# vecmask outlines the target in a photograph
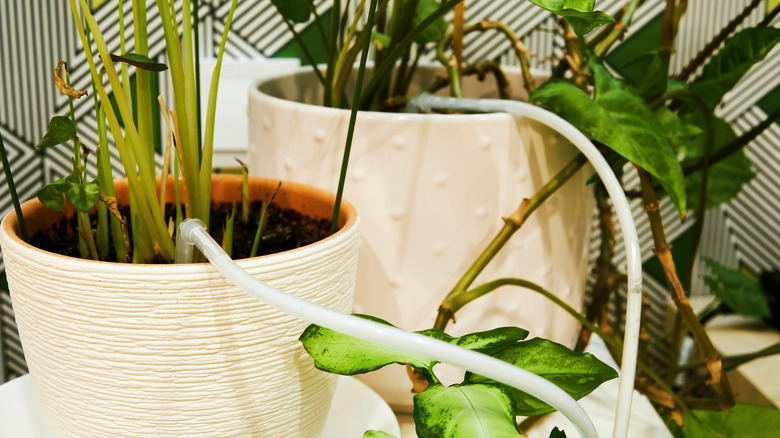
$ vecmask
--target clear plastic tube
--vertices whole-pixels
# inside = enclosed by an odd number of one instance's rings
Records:
[[[553,113],[536,106],[524,102],[493,99],[462,99],[432,96],[426,92],[410,100],[407,111],[429,111],[433,108],[471,112],[505,112],[518,117],[524,117],[534,120],[559,132],[585,155],[603,182],[613,203],[621,229],[627,258],[627,267],[628,287],[625,329],[618,396],[613,433],[613,438],[627,438],[636,366],[640,327],[641,311],[642,271],[641,256],[636,229],[631,210],[621,185],[601,153],[585,135],[565,120]]]
[[[582,438],[597,438],[596,430],[587,414],[572,397],[552,383],[528,371],[484,354],[469,350],[438,340],[350,315],[340,313],[282,292],[253,277],[236,264],[209,235],[201,221],[194,219],[187,219],[180,224],[180,234],[183,242],[195,245],[216,268],[231,282],[261,302],[309,322],[349,335],[392,348],[418,355],[455,366],[507,384],[543,400],[558,410],[572,422]]]
[[[595,427],[585,412],[573,398],[552,383],[528,371],[483,354],[461,348],[445,342],[331,310],[284,293],[251,276],[237,265],[208,234],[202,222],[191,218],[181,223],[179,234],[183,246],[195,245],[227,279],[260,301],[299,318],[349,335],[445,363],[503,382],[545,401],[558,410],[572,422],[582,438],[597,438]],[[633,389],[639,336],[639,320],[641,308],[641,260],[636,230],[628,203],[619,182],[600,153],[587,137],[567,122],[554,114],[533,105],[513,101],[442,98],[424,94],[412,99],[409,105],[426,111],[432,108],[461,110],[471,112],[504,112],[535,120],[557,131],[575,145],[588,159],[603,181],[615,208],[626,245],[628,284],[627,311],[622,365],[613,438],[623,438],[627,436]],[[181,253],[186,255],[189,250],[182,248]]]

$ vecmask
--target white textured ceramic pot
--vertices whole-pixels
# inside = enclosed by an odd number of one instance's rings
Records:
[[[136,265],[86,261],[57,255],[30,246],[19,239],[16,215],[7,215],[0,230],[0,239],[15,313],[32,381],[51,429],[56,437],[248,437],[267,436],[318,437],[323,426],[335,387],[335,377],[317,370],[296,339],[308,324],[265,306],[231,285],[208,264],[172,265]],[[291,251],[239,261],[243,268],[281,290],[346,313],[351,308],[358,247],[358,219],[354,207],[344,202],[339,232],[320,242]],[[329,219],[334,197],[330,193],[285,182],[275,202],[320,217]],[[30,232],[48,228],[58,218],[35,200],[22,206]],[[226,202],[240,202],[240,177],[216,176],[213,185],[214,198],[223,193]],[[278,181],[254,179],[250,187],[253,198],[262,199],[276,188]]]
[[[501,217],[511,214],[525,197],[530,197],[574,156],[577,150],[549,128],[504,114],[456,115],[428,115],[361,112],[358,116],[345,193],[360,211],[363,222],[354,311],[376,315],[409,330],[430,328],[441,300],[502,225]],[[250,91],[250,173],[336,189],[350,111],[316,106],[322,89],[309,71],[258,82]],[[530,219],[474,284],[503,277],[517,277],[532,280],[557,294],[575,308],[581,308],[587,271],[587,251],[592,197],[585,183],[591,172],[582,171],[533,214]],[[530,330],[532,336],[541,336],[572,345],[579,327],[571,317],[541,296],[519,289],[503,288],[465,307],[456,316],[458,321],[447,330],[455,334],[513,324]],[[389,367],[363,378],[397,409],[411,407],[410,387],[403,367]],[[491,97],[494,84],[470,79],[463,86],[470,97]],[[510,77],[517,98],[524,99],[521,75]],[[434,72],[425,69],[418,83],[428,83]]]

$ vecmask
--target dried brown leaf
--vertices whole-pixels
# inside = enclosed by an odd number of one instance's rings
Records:
[[[66,61],[59,61],[54,71],[55,84],[61,93],[67,96],[78,99],[87,94],[87,91],[77,90],[68,85],[62,75],[61,71],[61,67],[64,67],[67,76],[68,71]]]

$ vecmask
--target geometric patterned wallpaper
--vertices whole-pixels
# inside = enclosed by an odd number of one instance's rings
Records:
[[[68,61],[74,88],[90,90],[88,70],[79,51],[79,44],[68,3],[60,0],[22,1],[0,0],[0,126],[21,199],[30,199],[41,186],[70,172],[71,166],[67,148],[38,150],[34,146],[45,131],[50,116],[68,114],[67,99],[56,91],[51,79],[57,60]],[[732,267],[742,265],[755,272],[780,268],[780,126],[775,124],[746,148],[758,175],[735,201],[708,214],[701,253]],[[544,71],[551,68],[550,58],[561,54],[563,41],[555,17],[524,0],[467,0],[466,23],[482,19],[498,20],[510,27],[536,56],[531,61],[533,67]],[[226,50],[226,56],[239,59],[287,56],[295,53],[289,32],[278,18],[269,0],[241,0],[238,5]],[[780,104],[780,52],[776,48],[762,64],[750,71],[719,108],[720,115],[733,124],[738,133],[748,130]],[[694,56],[699,48],[725,25],[729,18],[749,4],[751,0],[691,1],[678,34],[678,49],[672,60],[672,69],[677,72]],[[0,382],[26,372],[8,294],[0,291]],[[230,4],[230,0],[200,0],[202,54],[209,57],[215,54]],[[466,59],[496,59],[507,65],[517,62],[501,37],[486,33],[467,40],[464,49]],[[663,10],[664,0],[646,0],[638,10],[624,42],[615,50],[628,50],[641,39],[642,29],[650,29]],[[647,293],[653,305],[649,320],[651,330],[663,331],[666,283],[646,270]],[[83,103],[77,106],[80,139],[88,145],[97,144],[93,109]],[[662,204],[669,241],[683,239],[693,224],[692,219],[681,225],[670,202]],[[93,1],[94,14],[103,29],[117,26],[117,1]],[[163,38],[157,17],[149,17],[150,56],[162,61]],[[651,255],[652,242],[643,211],[635,204],[635,218],[639,226],[643,254]],[[595,8],[614,16],[626,0],[598,0]],[[124,1],[128,51],[132,51],[131,1]],[[0,213],[9,212],[11,205],[5,184],[0,184]],[[765,18],[764,4],[754,10],[743,26],[755,24]],[[118,36],[106,34],[111,53],[118,53]],[[329,1],[315,0],[320,15],[328,14]],[[170,85],[161,80],[159,89],[169,102]],[[701,294],[701,285],[695,283],[691,294]],[[620,252],[616,257],[621,264],[625,258]],[[632,184],[630,171],[625,182]]]

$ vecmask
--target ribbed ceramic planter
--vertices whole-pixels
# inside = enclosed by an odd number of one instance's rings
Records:
[[[358,115],[345,193],[360,211],[363,222],[354,311],[376,315],[409,330],[430,328],[441,300],[502,225],[501,217],[511,214],[525,197],[530,197],[575,155],[576,149],[547,127],[505,114],[455,115],[429,115],[362,112]],[[263,81],[250,90],[250,173],[291,180],[334,190],[337,182],[350,111],[320,107],[321,88],[310,72],[304,72]],[[581,308],[587,271],[587,252],[592,196],[585,182],[592,172],[582,171],[537,210],[474,284],[507,276],[532,280],[557,294],[575,308]],[[503,288],[465,307],[457,315],[457,323],[447,329],[456,334],[514,324],[530,330],[532,336],[541,336],[570,345],[579,331],[575,320],[543,297],[517,288]],[[396,408],[411,407],[410,387],[403,367],[389,367],[363,378]],[[495,97],[492,79],[481,83],[469,78],[462,86],[469,97]],[[526,98],[519,73],[510,76],[515,99]],[[424,69],[418,82],[425,85],[435,72]]]
[[[172,265],[137,265],[95,262],[60,256],[26,245],[18,236],[16,215],[7,215],[0,230],[0,238],[15,314],[32,380],[51,430],[58,437],[253,437],[268,436],[317,437],[323,427],[335,386],[335,377],[317,370],[296,339],[308,324],[267,307],[231,285],[208,264]],[[286,292],[346,313],[351,309],[358,243],[358,217],[353,207],[345,201],[340,221],[342,228],[335,235],[312,245],[279,254],[242,260],[239,264],[257,277]],[[285,182],[275,201],[318,217],[330,217],[333,194]],[[24,213],[31,233],[49,226],[57,217],[35,200],[24,204]],[[240,203],[240,176],[214,176],[213,198]],[[278,181],[252,179],[250,194],[260,200],[275,189]]]

